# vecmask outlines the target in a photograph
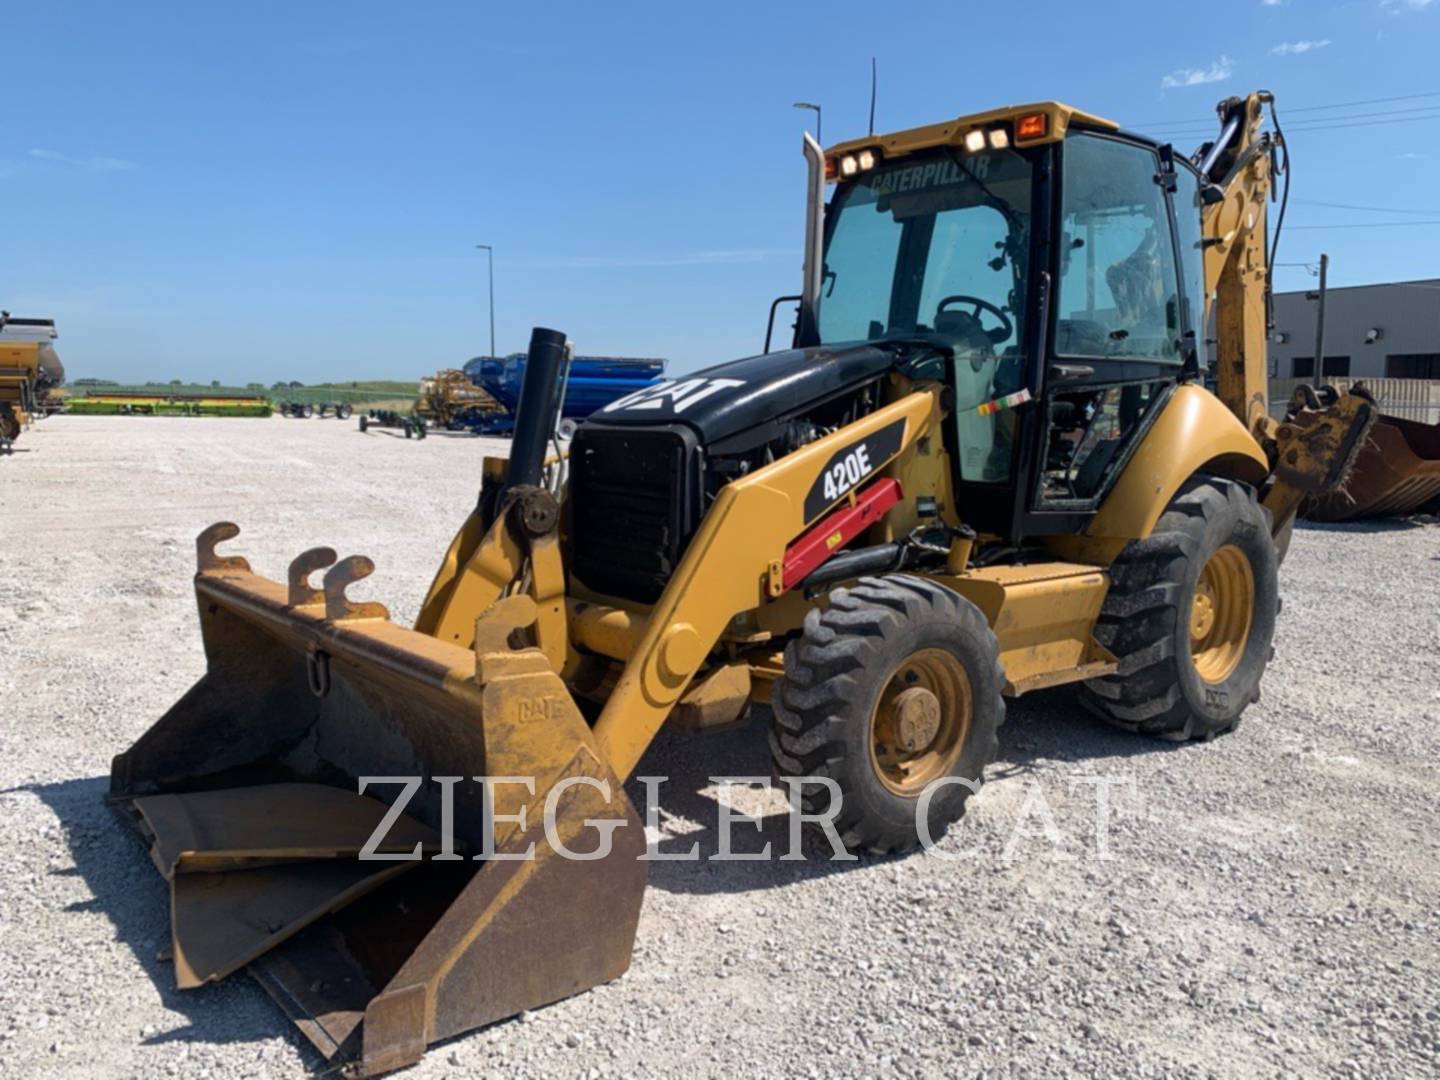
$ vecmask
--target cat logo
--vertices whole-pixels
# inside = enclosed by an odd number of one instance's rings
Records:
[[[985,182],[988,178],[992,159],[989,154],[979,154],[968,159],[963,165],[956,161],[943,159],[887,170],[876,175],[870,182],[871,191],[876,198],[929,190],[971,181]]]
[[[681,380],[666,380],[644,388],[618,399],[603,408],[603,412],[651,410],[660,410],[669,405],[671,412],[678,415],[691,405],[724,390],[733,389],[744,385],[742,380],[723,378],[702,378]]]
[[[517,698],[515,702],[515,721],[520,724],[528,724],[542,722],[556,722],[562,719],[565,713],[565,703],[555,696],[542,696],[534,698]]]

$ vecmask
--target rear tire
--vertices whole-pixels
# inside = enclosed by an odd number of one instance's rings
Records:
[[[837,785],[841,803],[833,825],[848,850],[881,853],[911,850],[920,843],[917,813],[924,788],[952,776],[968,781],[935,787],[927,812],[929,834],[934,840],[963,815],[967,800],[998,752],[998,730],[1005,716],[997,641],[982,613],[971,602],[923,577],[889,574],[830,592],[828,608],[808,612],[801,636],[786,647],[784,675],[776,683],[771,701],[774,717],[770,741],[776,782],[788,777],[827,777]],[[807,815],[831,812],[831,792],[817,783],[802,786],[802,804]]]
[[[1083,704],[1110,724],[1132,732],[1181,740],[1212,737],[1235,728],[1245,708],[1259,698],[1261,678],[1270,658],[1278,604],[1277,552],[1270,536],[1268,516],[1248,486],[1204,476],[1191,482],[1173,499],[1149,538],[1129,544],[1111,567],[1112,584],[1094,633],[1120,662],[1116,674],[1088,681],[1078,690]]]

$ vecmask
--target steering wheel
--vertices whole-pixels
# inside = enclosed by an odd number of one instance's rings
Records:
[[[962,303],[973,306],[973,316],[978,324],[980,313],[984,311],[994,315],[1001,323],[1000,327],[983,331],[993,344],[999,344],[1010,338],[1014,330],[1014,324],[1002,308],[987,300],[967,294],[955,294],[941,300],[936,309],[936,320],[938,324],[939,317],[950,305]]]

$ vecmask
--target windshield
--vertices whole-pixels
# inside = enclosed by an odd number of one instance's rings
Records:
[[[819,315],[819,337],[826,344],[932,335],[958,350],[988,355],[1017,354],[1020,339],[1031,206],[1031,165],[1013,150],[963,156],[942,150],[883,165],[840,187],[830,204]]]
[[[1024,364],[1020,354],[1030,233],[1032,172],[1029,160],[1010,150],[961,156],[944,149],[879,167],[841,186],[830,203],[818,322],[820,341],[826,344],[925,338],[952,349],[948,380],[955,393],[954,426],[961,480],[989,483],[1007,482],[1012,468],[1017,412],[997,410],[996,403],[1024,387]]]

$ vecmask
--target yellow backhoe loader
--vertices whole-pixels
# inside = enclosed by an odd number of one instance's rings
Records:
[[[659,383],[616,401],[580,425],[561,476],[550,453],[565,335],[534,331],[509,461],[486,460],[478,501],[443,557],[414,628],[395,625],[379,603],[349,600],[346,588],[375,569],[366,557],[310,549],[276,582],[216,548],[240,530],[222,522],[199,534],[196,584],[208,673],[113,766],[112,800],[143,832],[172,893],[175,967],[180,986],[197,986],[248,966],[329,1060],[360,1077],[415,1063],[431,1043],[612,980],[627,968],[646,880],[645,835],[623,787],[663,724],[701,730],[733,725],[755,701],[770,704],[774,775],[797,783],[802,810],[851,851],[906,851],[956,821],[995,753],[1007,697],[1072,683],[1081,704],[1121,728],[1183,741],[1228,732],[1258,695],[1275,628],[1278,570],[1300,500],[1339,484],[1375,413],[1363,394],[1330,395],[1275,422],[1266,406],[1267,200],[1285,154],[1268,93],[1221,102],[1219,134],[1191,159],[1096,116],[1053,102],[1004,108],[822,149],[809,138],[805,267],[793,346]],[[1213,309],[1217,360],[1207,363],[1206,323]]]

